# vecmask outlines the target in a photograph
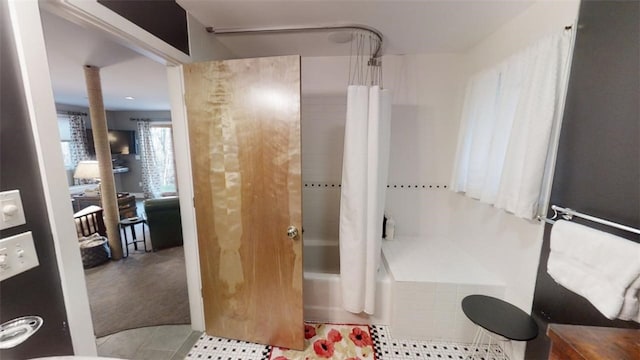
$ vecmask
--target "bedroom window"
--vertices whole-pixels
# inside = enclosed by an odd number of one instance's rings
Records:
[[[70,126],[69,121],[70,119],[68,115],[58,114],[58,126],[60,135],[62,155],[63,155],[64,165],[66,169],[73,169],[73,164],[71,154],[71,137]]]
[[[155,161],[158,167],[160,179],[160,192],[164,194],[170,193],[174,193],[177,191],[175,178],[174,159],[172,136],[172,130],[171,125],[157,125],[153,124],[150,127],[152,142],[154,150]]]
[[[147,120],[141,120],[137,122],[139,147],[142,163],[142,187],[145,194],[145,198],[156,198],[164,196],[177,195],[172,137],[172,129],[170,123],[153,123]]]

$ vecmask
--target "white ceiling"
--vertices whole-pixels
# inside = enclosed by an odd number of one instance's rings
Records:
[[[405,54],[462,52],[489,35],[506,22],[532,5],[534,1],[514,0],[439,0],[395,0],[391,1],[363,0],[291,0],[287,1],[259,0],[176,0],[179,4],[206,26],[217,28],[258,27],[355,23],[371,26],[382,32],[384,37],[383,54]],[[321,34],[315,33],[299,35],[221,35],[217,38],[239,57],[249,57],[284,54],[300,54],[304,56],[339,55],[349,55],[349,45],[338,46],[327,40],[328,33]]]
[[[42,19],[55,99],[55,103],[88,107],[83,65],[92,65],[100,68],[104,104],[106,110],[170,110],[166,71],[166,67],[116,43],[106,36],[96,31],[78,26],[49,13],[43,11]],[[134,100],[126,100],[126,96],[134,97]]]
[[[365,0],[297,0],[282,1],[264,0],[176,0],[203,25],[217,28],[288,26],[297,25],[360,24],[374,27],[384,34],[383,54],[405,54],[459,52],[465,51],[492,33],[505,23],[529,7],[534,1],[522,0],[487,1],[483,0],[399,0],[387,1]],[[42,17],[56,103],[88,107],[82,66],[86,64],[100,67],[105,106],[106,110],[169,110],[169,103],[165,67],[115,42],[99,32],[81,27],[44,11]],[[328,40],[329,33],[316,32],[299,34],[241,35],[218,35],[218,39],[238,57],[251,57],[296,54],[312,56],[349,55],[350,44],[335,44]],[[125,96],[133,96],[135,100],[126,100]]]

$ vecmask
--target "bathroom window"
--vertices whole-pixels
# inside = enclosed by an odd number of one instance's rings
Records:
[[[499,65],[476,74],[469,81],[463,110],[456,162],[451,188],[470,197],[495,206],[522,218],[533,219],[543,211],[550,182],[549,160],[557,145],[555,138],[561,119],[562,107],[564,102],[571,34],[566,31],[546,38],[521,52],[510,57]]]
[[[73,166],[71,154],[71,136],[70,131],[69,116],[59,114],[57,119],[61,143],[61,147],[64,163],[65,169],[73,169]]]

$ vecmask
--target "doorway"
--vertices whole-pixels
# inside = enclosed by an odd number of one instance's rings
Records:
[[[167,45],[121,17],[104,9],[98,2],[69,0],[62,2],[28,2],[11,0],[9,4],[19,52],[33,129],[43,179],[43,186],[60,275],[69,329],[75,355],[95,356],[97,351],[81,260],[76,243],[67,241],[77,237],[69,201],[68,183],[62,158],[58,137],[51,135],[58,133],[55,103],[49,82],[51,78],[41,22],[41,10],[46,10],[94,30],[133,50],[167,66],[166,72],[169,84],[171,103],[182,104],[182,83],[180,70],[176,65],[193,62],[195,58],[208,59],[217,56],[229,56],[228,50],[213,55],[203,48],[204,43],[197,44],[193,49],[193,58]],[[183,109],[172,108],[173,131],[175,150],[177,182],[180,186],[180,201],[191,325],[192,330],[204,331],[203,303],[200,293],[200,277],[196,239],[195,214],[193,210],[193,190],[191,186],[188,139]],[[202,26],[196,21],[190,21],[189,26]]]
[[[184,254],[181,244],[170,243],[171,239],[159,243],[146,213],[145,206],[148,199],[177,195],[169,105],[165,67],[115,43],[98,32],[75,25],[46,11],[41,11],[41,16],[52,81],[56,112],[67,119],[67,129],[71,118],[81,118],[83,125],[62,137],[59,149],[65,164],[64,176],[67,182],[58,189],[72,195],[66,203],[72,202],[76,228],[81,218],[77,215],[91,206],[100,208],[100,196],[86,191],[95,189],[95,184],[78,185],[74,178],[80,161],[96,159],[91,150],[91,129],[87,99],[76,92],[85,86],[82,77],[82,65],[98,63],[102,69],[103,87],[109,134],[117,139],[111,143],[114,174],[119,203],[120,221],[136,217],[148,221],[119,230],[132,243],[132,231],[146,242],[128,244],[127,258],[118,261],[88,262],[85,252],[81,248],[83,271],[78,272],[86,283],[93,328],[91,332],[97,336],[98,355],[131,358],[139,357],[137,353],[151,351],[177,352],[181,344],[169,344],[153,339],[166,337],[185,340],[192,334]],[[149,156],[160,181],[160,190],[146,197],[143,165]],[[165,203],[161,221],[165,221],[168,212],[173,212],[174,226],[180,228],[180,211],[177,198],[170,210]],[[138,95],[134,82],[140,82],[155,89]],[[141,66],[148,68],[146,72],[121,73],[127,66],[135,69]],[[142,136],[139,123],[152,124],[150,133]],[[184,324],[178,328],[148,328],[162,324]],[[73,147],[85,149],[83,156],[72,156]],[[78,234],[78,238],[91,236],[94,231],[100,235],[99,227],[86,233]],[[159,98],[158,83],[162,83],[164,103]],[[79,144],[73,136],[83,134],[84,142]],[[151,144],[149,151],[143,153],[143,141]],[[154,74],[162,76],[153,84],[148,83]],[[118,335],[122,331],[143,327],[145,331],[131,331]],[[149,67],[155,67],[158,71],[150,71]],[[123,89],[131,91],[122,94]]]

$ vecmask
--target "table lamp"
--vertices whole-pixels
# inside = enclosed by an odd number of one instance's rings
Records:
[[[93,189],[89,189],[85,190],[85,195],[95,195],[99,194],[100,188],[99,180],[100,180],[99,166],[98,161],[94,160],[86,160],[84,161],[80,161],[77,166],[73,175],[74,179],[86,179],[97,180],[98,182],[97,186]]]

